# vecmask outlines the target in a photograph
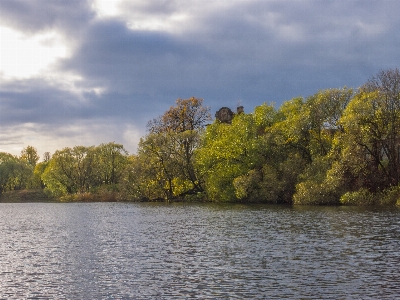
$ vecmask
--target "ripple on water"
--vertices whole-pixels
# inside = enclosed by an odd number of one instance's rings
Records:
[[[66,298],[71,299],[122,298],[145,299],[185,298],[280,299],[284,298],[365,299],[394,299],[400,297],[400,274],[398,267],[400,260],[400,211],[331,207],[296,208],[271,206],[216,205],[91,203],[65,204],[40,203],[12,204],[8,203],[0,205],[0,298],[15,299],[27,298],[42,299]]]

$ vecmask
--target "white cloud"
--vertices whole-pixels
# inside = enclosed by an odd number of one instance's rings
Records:
[[[119,7],[122,1],[123,0],[94,0],[92,4],[92,9],[97,13],[98,17],[103,18],[114,17],[120,14],[121,12]]]
[[[154,0],[150,1],[146,0],[94,0],[92,4],[92,9],[96,12],[98,19],[113,18],[123,21],[132,30],[158,31],[179,34],[186,32],[191,32],[199,30],[204,25],[203,18],[211,14],[219,14],[224,11],[228,11],[235,7],[243,5],[243,1],[230,0],[208,1],[164,0]],[[246,3],[249,4],[254,1],[247,0]]]
[[[4,78],[28,78],[43,73],[49,69],[52,63],[56,62],[60,58],[66,58],[68,55],[68,48],[61,35],[54,31],[46,32],[29,36],[15,30],[5,27],[0,27],[0,72]]]

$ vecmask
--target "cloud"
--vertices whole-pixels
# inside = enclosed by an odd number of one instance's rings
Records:
[[[64,122],[81,117],[90,115],[90,103],[86,103],[80,94],[76,94],[70,90],[65,90],[40,78],[34,78],[25,80],[13,81],[6,84],[2,84],[0,91],[0,124],[4,125],[8,124],[31,123],[44,123],[61,125]]]
[[[46,69],[59,58],[67,56],[67,47],[62,44],[63,40],[58,33],[50,32],[42,33],[27,37],[16,31],[9,28],[0,27],[1,43],[0,62],[1,60],[0,71],[4,77],[13,78],[29,78],[42,72]]]
[[[0,0],[0,24],[17,29],[28,34],[44,31],[57,28],[60,31],[66,32],[72,36],[81,30],[81,28],[85,28],[87,24],[95,15],[90,6],[90,2],[83,0],[70,0],[66,1],[58,0],[51,1],[45,0]]]
[[[144,134],[147,121],[161,114],[179,98],[200,97],[214,112],[224,105],[234,108],[239,98],[248,113],[263,102],[276,102],[278,106],[285,100],[301,95],[308,96],[321,89],[347,86],[358,87],[381,69],[397,67],[400,42],[397,34],[400,24],[396,14],[400,8],[399,1],[261,1],[185,1],[181,0],[127,1],[41,1],[1,0],[0,5],[0,24],[31,37],[51,32],[59,38],[40,41],[45,45],[61,44],[69,55],[59,55],[43,70],[25,78],[2,80],[0,84],[0,123],[3,128],[21,128],[21,132],[31,132],[39,142],[41,133],[48,132],[52,139],[64,146],[82,142],[107,142],[115,139],[129,143],[131,148],[139,139],[139,134]],[[28,135],[14,134],[9,129],[7,145],[25,143]],[[41,129],[36,134],[26,129],[33,124]]]

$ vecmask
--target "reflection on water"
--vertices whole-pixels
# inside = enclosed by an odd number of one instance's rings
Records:
[[[342,207],[306,207],[180,204],[71,203],[67,204],[39,203],[1,203],[0,211],[0,298],[15,298],[120,299],[217,298],[250,299],[264,298],[271,299],[293,298],[306,299],[394,299],[400,297],[400,210],[376,210]]]

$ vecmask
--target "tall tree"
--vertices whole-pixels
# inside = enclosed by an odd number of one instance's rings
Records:
[[[39,159],[40,158],[38,154],[37,153],[37,149],[32,146],[28,146],[22,150],[20,158],[23,160],[28,161],[26,162],[34,168]]]
[[[364,187],[374,192],[400,184],[400,73],[398,69],[382,71],[376,76],[372,78],[361,88],[359,92],[349,104],[341,121],[345,131],[345,135],[342,139],[342,147],[349,157],[341,159],[343,162],[352,158],[363,162],[358,164],[359,167],[364,166],[361,173],[353,169],[352,174],[357,177],[363,178],[359,183]],[[353,149],[353,151],[346,151],[346,149]]]
[[[193,97],[185,100],[178,99],[175,106],[173,106],[162,115],[148,123],[148,135],[142,139],[139,145],[137,161],[142,161],[142,156],[146,158],[154,172],[144,172],[150,176],[147,180],[149,184],[156,182],[161,187],[164,192],[162,197],[168,199],[176,197],[182,197],[187,194],[197,193],[203,191],[203,185],[199,173],[194,164],[194,151],[199,145],[200,139],[200,135],[208,121],[211,120],[210,108],[203,106],[203,100]]]
[[[205,133],[203,134],[201,147],[196,152],[196,163],[205,177],[207,197],[211,200],[216,201],[225,201],[246,200],[263,201],[259,198],[255,199],[261,195],[262,167],[264,160],[265,148],[263,137],[265,128],[274,122],[275,114],[273,107],[265,104],[256,108],[254,114],[248,114],[242,113],[235,116],[230,124],[217,121],[207,127]]]
[[[331,168],[334,158],[331,152],[335,142],[335,138],[344,131],[340,120],[348,104],[354,95],[352,89],[344,88],[342,89],[331,89],[321,91],[307,98],[302,111],[302,118],[308,123],[309,139],[307,147],[311,160],[306,166],[297,179],[296,191],[293,198],[295,204],[334,204],[338,203],[340,195],[337,189],[330,189],[334,186],[326,183],[327,171]]]
[[[99,185],[117,185],[121,179],[125,166],[127,162],[127,158],[128,152],[124,149],[123,145],[112,142],[106,144],[102,144],[94,148],[94,172],[97,179]]]
[[[7,153],[0,152],[0,194],[8,190],[18,190],[23,189],[27,186],[28,182],[32,175],[33,167],[25,161],[17,157]]]
[[[94,166],[94,147],[76,146],[72,148],[65,148],[54,153],[47,167],[42,175],[42,179],[47,188],[55,195],[70,194],[80,192],[87,192],[94,186],[94,174],[93,170]]]

